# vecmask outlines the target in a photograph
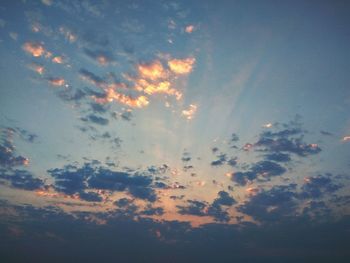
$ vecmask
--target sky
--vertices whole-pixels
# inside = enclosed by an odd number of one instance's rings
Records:
[[[350,87],[350,6],[348,1],[149,1],[38,0],[4,1],[0,3],[0,257],[3,262],[240,262],[345,262],[350,255]]]

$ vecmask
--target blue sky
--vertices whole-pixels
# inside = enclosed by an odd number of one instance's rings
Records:
[[[74,248],[57,259],[59,263],[73,256],[79,258],[114,258],[130,262],[148,261],[157,262],[171,257],[176,262],[199,261],[271,262],[281,256],[294,260],[341,260],[349,255],[345,244],[349,239],[349,211],[350,101],[349,4],[345,1],[82,1],[43,0],[39,1],[3,1],[0,5],[0,130],[0,231],[9,243],[0,247],[9,261],[19,262],[28,256],[45,261],[69,240]],[[100,240],[106,240],[112,246],[119,246],[120,250],[98,248],[95,255],[85,254],[86,247],[95,246]],[[83,242],[78,234],[66,232],[72,227],[97,239]],[[131,249],[122,249],[129,242],[135,242],[135,250],[144,251],[145,259],[134,256]],[[118,238],[105,233],[108,229],[112,232],[125,231],[129,238],[124,243]],[[291,232],[300,234],[306,241],[301,246],[294,235],[288,240],[280,239]],[[47,242],[47,254],[33,256],[36,249]],[[232,256],[226,248],[235,243],[238,253]],[[46,221],[45,229],[37,229],[34,224]],[[311,242],[317,238],[323,241],[315,245]],[[159,255],[150,253],[158,246]],[[201,247],[207,248],[203,255],[199,251]],[[21,253],[12,254],[13,249],[19,249]],[[52,218],[61,224],[58,228]]]

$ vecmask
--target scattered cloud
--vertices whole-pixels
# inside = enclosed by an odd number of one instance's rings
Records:
[[[172,59],[168,61],[168,65],[171,71],[175,73],[176,74],[182,75],[183,74],[188,74],[192,71],[196,60],[192,57],[188,57],[190,58],[180,59]]]
[[[188,120],[192,120],[197,110],[197,105],[193,104],[190,104],[188,109],[182,111],[182,115]]]

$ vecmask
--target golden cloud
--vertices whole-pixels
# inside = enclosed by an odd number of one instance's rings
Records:
[[[145,78],[150,80],[154,80],[163,79],[167,77],[167,73],[166,71],[159,60],[157,60],[149,64],[139,64],[137,67],[139,73],[142,78]]]
[[[39,57],[45,55],[46,52],[44,46],[42,44],[38,43],[30,42],[26,42],[23,46],[23,48],[26,52],[31,54],[31,55],[35,57]]]
[[[141,108],[148,105],[149,103],[147,97],[143,96],[141,96],[134,98],[130,96],[116,92],[113,88],[109,88],[106,92],[106,97],[102,98],[93,97],[94,99],[97,103],[101,103],[103,104],[108,102],[117,101],[128,106]]]
[[[186,117],[186,119],[190,120],[193,119],[194,115],[195,114],[197,110],[197,106],[193,104],[190,104],[188,109],[187,110],[183,110],[182,113],[182,115]]]
[[[168,61],[168,65],[171,71],[175,73],[176,74],[187,74],[191,72],[193,68],[195,61],[196,61],[195,58],[191,57],[190,58],[180,59],[172,59]]]

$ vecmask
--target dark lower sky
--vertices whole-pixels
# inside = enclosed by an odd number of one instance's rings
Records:
[[[350,117],[350,52],[350,4],[346,1],[124,1],[63,0],[0,1],[0,262],[347,262],[350,257]]]

